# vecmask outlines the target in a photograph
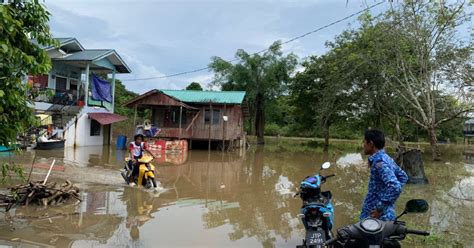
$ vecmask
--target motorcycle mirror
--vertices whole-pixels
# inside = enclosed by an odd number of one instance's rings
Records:
[[[326,169],[330,168],[331,165],[330,162],[326,162],[321,165],[321,169]]]
[[[429,205],[427,201],[423,199],[413,199],[411,200],[410,200],[406,203],[405,210],[406,213],[424,213],[428,211],[429,207]]]

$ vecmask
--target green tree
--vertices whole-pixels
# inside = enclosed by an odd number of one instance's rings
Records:
[[[130,100],[138,96],[138,94],[134,92],[127,90],[121,80],[117,79],[115,81],[115,113],[129,117],[133,117],[134,111],[130,108],[124,107],[124,104]],[[110,78],[109,81],[111,81]]]
[[[188,90],[192,90],[203,91],[203,89],[199,83],[197,82],[193,82],[191,83],[184,89]]]
[[[266,107],[266,103],[280,96],[286,90],[286,85],[290,80],[290,76],[296,67],[297,61],[297,57],[293,54],[289,54],[284,56],[281,50],[281,42],[276,42],[271,45],[267,51],[262,54],[250,54],[241,49],[236,52],[235,57],[240,61],[235,65],[218,57],[213,57],[210,67],[215,73],[213,84],[221,86],[221,90],[244,90],[247,94],[247,99],[250,104],[249,108],[251,116],[250,121],[254,123],[258,144],[264,144],[265,111]]]
[[[352,30],[344,31],[341,35],[337,36],[335,41],[327,43],[332,51],[337,51],[340,57],[339,72],[350,72],[349,78],[351,82],[345,86],[356,92],[357,97],[351,99],[358,117],[361,121],[361,129],[372,128],[377,128],[386,130],[390,127],[394,129],[396,138],[402,146],[404,139],[401,131],[402,115],[400,106],[394,103],[399,102],[398,96],[394,92],[393,88],[388,86],[385,81],[380,72],[384,69],[382,66],[385,60],[392,60],[395,56],[391,48],[390,42],[397,42],[390,40],[385,40],[384,35],[384,30],[390,27],[384,23],[370,26],[373,19],[371,15],[367,13],[360,17],[362,29],[356,30]]]
[[[394,53],[394,59],[390,60],[386,59],[382,64],[383,68],[381,72],[387,86],[393,88],[400,100],[404,116],[427,132],[434,160],[440,160],[440,155],[437,143],[438,128],[444,123],[460,117],[464,113],[474,110],[474,105],[472,96],[468,94],[469,86],[472,82],[466,81],[473,77],[472,61],[473,41],[466,43],[457,39],[461,25],[468,23],[470,15],[465,13],[466,2],[458,2],[451,4],[443,1],[425,3],[421,1],[407,1],[396,5],[393,11],[389,12],[381,22],[391,23],[393,28],[386,30],[384,37],[389,40],[398,42],[387,42]],[[450,96],[455,98],[455,104],[451,101],[445,101]],[[443,111],[443,117],[439,113]]]
[[[34,1],[12,1],[12,3],[0,5],[0,144],[7,145],[16,141],[17,135],[23,132],[35,122],[33,111],[29,106],[26,92],[28,87],[24,82],[25,76],[29,74],[40,74],[47,73],[51,68],[50,60],[45,51],[37,45],[47,46],[55,44],[55,41],[52,39],[48,24],[50,13],[36,0]],[[4,179],[9,174],[8,171],[15,170],[13,165],[3,164],[2,174]]]
[[[340,120],[345,120],[352,107],[351,103],[354,101],[354,91],[349,86],[351,81],[346,72],[342,70],[341,64],[344,62],[340,59],[346,56],[339,54],[341,50],[333,50],[320,57],[314,56],[310,57],[303,63],[304,71],[296,75],[290,87],[290,91],[293,97],[293,104],[300,110],[298,114],[300,118],[303,128],[313,129],[318,126],[324,140],[324,151],[328,151],[330,134],[330,126],[334,123]]]
[[[411,133],[418,132],[417,127],[408,124],[407,120],[425,130],[422,134],[427,134],[432,148],[433,159],[440,159],[437,147],[437,136],[441,134],[438,129],[444,123],[460,117],[463,113],[473,110],[472,95],[466,94],[472,73],[472,43],[461,43],[456,38],[456,33],[462,23],[466,21],[463,11],[463,4],[445,5],[433,2],[424,4],[418,1],[407,1],[397,5],[391,10],[375,18],[367,14],[360,17],[361,27],[357,30],[345,31],[329,44],[332,51],[337,51],[344,59],[340,66],[345,69],[339,71],[347,71],[357,68],[351,76],[352,83],[351,88],[359,91],[359,101],[352,103],[358,106],[357,112],[361,119],[365,119],[366,127],[375,127],[382,128],[388,124],[395,132],[400,144]]]
[[[30,126],[34,119],[32,110],[28,105],[28,100],[26,96],[27,85],[23,83],[24,77],[29,74],[37,74],[46,73],[51,69],[50,60],[46,53],[36,44],[47,45],[54,44],[48,26],[49,14],[43,6],[36,1],[27,1],[22,3],[16,2],[0,6],[0,105],[0,144],[7,144],[16,140],[16,136]],[[37,44],[30,41],[32,39],[36,40]]]

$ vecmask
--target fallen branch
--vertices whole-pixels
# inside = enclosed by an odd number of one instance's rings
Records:
[[[54,182],[46,183],[46,181],[32,182],[23,185],[19,185],[9,188],[11,192],[9,195],[0,195],[0,205],[6,206],[6,212],[16,205],[25,205],[36,204],[45,206],[52,205],[58,205],[64,203],[69,203],[73,198],[76,200],[81,201],[79,194],[79,189],[68,180],[62,184],[58,184]]]

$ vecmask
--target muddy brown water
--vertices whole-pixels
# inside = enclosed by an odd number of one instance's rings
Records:
[[[39,207],[18,207],[9,214],[0,213],[0,245],[7,247],[294,247],[301,242],[304,232],[304,228],[297,216],[301,205],[300,199],[291,197],[302,178],[314,173],[325,160],[331,161],[333,166],[322,174],[336,173],[336,177],[324,184],[322,188],[331,190],[334,196],[336,228],[352,223],[358,218],[367,183],[368,171],[364,158],[357,153],[340,151],[326,155],[314,152],[292,152],[276,149],[251,149],[246,152],[227,153],[190,150],[184,165],[158,164],[159,178],[166,191],[159,193],[147,192],[126,186],[119,175],[125,151],[117,151],[112,147],[90,147],[52,151],[34,151],[17,154],[1,153],[0,161],[12,160],[20,164],[30,164],[35,153],[37,163],[50,163],[54,158],[58,166],[64,166],[64,171],[54,169],[51,180],[62,180],[67,177],[81,186],[83,202],[76,206],[51,207],[47,209]],[[447,238],[453,244],[469,247],[474,245],[473,231],[474,169],[472,157],[462,155],[463,146],[446,147],[447,154],[443,162],[426,162],[426,172],[431,184],[422,186],[412,185],[407,186],[398,202],[398,210],[409,198],[426,198],[431,205],[428,213],[404,217],[410,227],[422,227],[438,234],[426,242],[421,239],[411,239],[403,242],[404,246],[445,247]],[[47,169],[35,168],[33,178],[38,179],[43,178]]]

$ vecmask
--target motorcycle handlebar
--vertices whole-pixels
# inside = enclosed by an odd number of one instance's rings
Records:
[[[334,174],[330,174],[332,175],[325,176],[324,175],[323,180],[325,180],[331,177],[334,177],[336,175]]]
[[[429,236],[430,234],[429,232],[416,230],[407,229],[406,232],[408,234],[412,234],[425,236]]]

